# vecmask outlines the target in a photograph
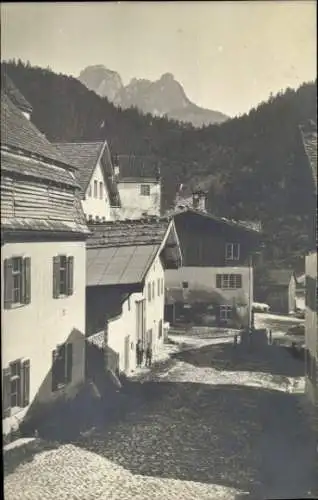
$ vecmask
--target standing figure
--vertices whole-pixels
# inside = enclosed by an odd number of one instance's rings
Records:
[[[146,351],[146,366],[148,366],[150,367],[152,363],[152,348],[150,343],[148,343]]]
[[[143,349],[141,340],[139,339],[136,346],[136,351],[137,363],[137,367],[140,367],[142,363],[143,353]]]
[[[238,342],[238,336],[236,332],[234,335],[234,345],[236,346]]]
[[[269,343],[272,344],[272,331],[270,328],[269,333]]]

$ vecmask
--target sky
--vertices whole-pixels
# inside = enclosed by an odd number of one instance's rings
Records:
[[[19,58],[32,64],[77,77],[86,66],[100,64],[118,72],[126,85],[133,77],[155,80],[165,73],[172,73],[183,86],[188,97],[199,106],[220,111],[230,116],[242,114],[279,91],[289,87],[296,88],[305,81],[316,79],[316,0],[272,1],[249,1],[222,2],[215,1],[201,2],[161,2],[5,3],[1,3],[1,59]]]

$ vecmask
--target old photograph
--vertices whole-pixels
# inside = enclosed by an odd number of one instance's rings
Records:
[[[318,341],[317,318],[317,39],[316,0],[247,1],[2,2],[1,7],[1,330],[3,497],[8,500],[259,500],[318,498]]]

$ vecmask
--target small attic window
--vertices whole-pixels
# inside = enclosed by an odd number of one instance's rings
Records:
[[[182,288],[184,289],[188,289],[189,288],[189,284],[188,281],[183,281],[182,284]]]
[[[143,196],[150,196],[150,185],[146,184],[141,184],[140,187],[140,195]]]

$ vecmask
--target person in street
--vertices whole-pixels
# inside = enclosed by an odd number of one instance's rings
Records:
[[[272,331],[270,328],[269,333],[269,343],[272,344]]]
[[[140,367],[142,363],[143,357],[143,349],[141,340],[139,339],[136,346],[136,351],[137,363],[137,367]]]
[[[234,335],[234,346],[236,346],[238,342],[238,336],[236,332]]]
[[[146,351],[146,366],[148,366],[150,367],[152,363],[152,348],[150,343],[148,343]]]

